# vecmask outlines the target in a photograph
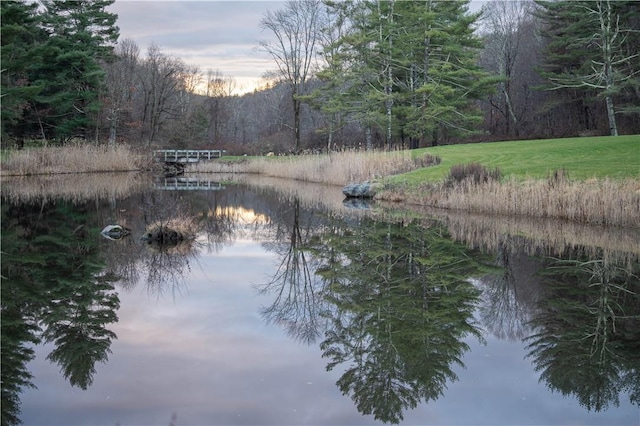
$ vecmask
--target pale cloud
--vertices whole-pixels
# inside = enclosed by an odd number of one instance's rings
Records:
[[[259,42],[271,39],[272,34],[260,28],[260,21],[268,10],[278,10],[283,8],[286,2],[269,0],[255,1],[178,1],[140,0],[117,0],[109,9],[119,16],[118,23],[121,39],[129,38],[135,40],[144,55],[147,49],[152,43],[160,47],[162,53],[182,59],[186,64],[196,66],[204,73],[208,71],[220,71],[225,76],[234,78],[242,91],[249,91],[260,85],[263,76],[276,68],[272,58],[265,52],[258,49]],[[470,7],[470,11],[477,11],[486,1],[475,0]]]
[[[128,38],[134,40],[144,55],[151,44],[157,45],[164,54],[179,58],[189,65],[197,66],[203,73],[210,71],[221,71],[225,76],[234,78],[239,85],[248,89],[255,87],[266,72],[274,68],[273,62],[268,54],[258,49],[259,42],[268,39],[272,35],[260,29],[260,22],[267,10],[276,10],[283,7],[284,2],[276,1],[143,1],[117,0],[109,9],[118,15],[117,25],[120,29],[120,39]]]

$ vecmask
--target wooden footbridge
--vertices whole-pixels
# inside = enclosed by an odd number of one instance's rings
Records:
[[[159,162],[163,162],[168,165],[195,163],[204,160],[209,160],[221,158],[225,152],[224,150],[186,150],[165,149],[161,150],[154,150],[153,153],[154,159]]]
[[[164,173],[167,177],[181,175],[184,173],[187,164],[193,164],[205,160],[211,160],[221,158],[225,152],[224,150],[188,150],[165,149],[161,150],[153,150],[153,156],[155,161],[164,164]]]

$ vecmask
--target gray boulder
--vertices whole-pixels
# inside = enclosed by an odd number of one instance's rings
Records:
[[[343,194],[348,198],[373,198],[383,185],[375,183],[364,182],[359,184],[352,184],[344,186],[342,190]]]

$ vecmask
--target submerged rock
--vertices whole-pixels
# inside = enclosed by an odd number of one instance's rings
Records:
[[[118,240],[123,238],[131,234],[131,229],[127,228],[120,225],[108,225],[100,232],[104,237],[111,240]]]

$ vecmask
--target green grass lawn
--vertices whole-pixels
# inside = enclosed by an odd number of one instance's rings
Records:
[[[453,165],[477,162],[490,168],[498,167],[505,177],[512,176],[517,179],[538,178],[546,178],[553,170],[565,169],[570,179],[585,180],[591,178],[612,178],[616,179],[631,178],[640,179],[640,135],[612,137],[591,137],[521,141],[468,144],[433,147],[416,150],[415,155],[427,153],[440,156],[442,161],[440,165],[421,169],[391,178],[393,182],[410,184],[427,181],[440,181],[446,176]]]

